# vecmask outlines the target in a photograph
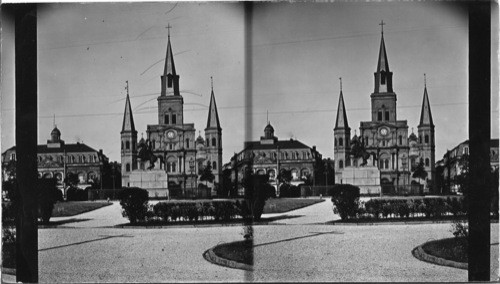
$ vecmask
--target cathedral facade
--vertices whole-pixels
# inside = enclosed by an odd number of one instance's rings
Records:
[[[121,135],[122,184],[127,187],[130,183],[130,174],[135,171],[146,171],[150,169],[161,169],[168,175],[168,187],[195,188],[199,183],[199,172],[209,163],[215,178],[214,182],[218,183],[221,175],[222,163],[222,133],[214,94],[212,86],[208,116],[205,132],[205,139],[200,135],[196,138],[196,131],[194,123],[185,123],[183,109],[184,101],[179,88],[179,77],[175,66],[169,34],[168,39],[164,70],[161,80],[161,95],[157,98],[158,108],[158,120],[156,124],[147,125],[146,137],[137,142],[137,132],[135,128],[129,96],[127,90],[127,95]]]
[[[342,183],[342,172],[347,167],[357,167],[367,165],[377,167],[380,172],[380,184],[392,187],[396,193],[403,191],[411,184],[420,183],[424,185],[424,192],[431,191],[435,177],[435,132],[426,85],[424,84],[423,98],[417,135],[412,132],[409,136],[407,120],[397,120],[397,96],[393,89],[393,74],[390,70],[382,31],[377,67],[374,76],[374,92],[370,95],[371,101],[371,121],[360,121],[359,134],[351,137],[351,130],[348,123],[343,93],[341,88],[334,132],[334,152],[336,183]],[[419,163],[423,164],[427,177],[423,179],[413,178],[413,174]],[[360,155],[353,151],[353,145],[360,146],[365,155]]]

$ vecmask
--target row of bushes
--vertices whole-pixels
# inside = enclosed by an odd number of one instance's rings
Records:
[[[427,198],[405,199],[372,199],[360,204],[359,208],[357,209],[356,216],[359,218],[384,218],[395,217],[404,218],[415,217],[438,218],[445,215],[462,216],[467,213],[466,205],[463,197],[444,198]]]
[[[148,211],[148,219],[153,220],[160,220],[164,222],[179,221],[194,221],[211,219],[215,220],[228,221],[236,218],[245,216],[244,201],[236,200],[221,200],[219,201],[187,202],[160,202],[154,205],[151,211]]]
[[[237,218],[242,218],[246,220],[259,220],[263,210],[265,199],[261,196],[255,196],[242,200],[218,200],[214,201],[210,200],[200,201],[184,201],[160,202],[151,207],[148,203],[148,191],[138,188],[124,188],[120,195],[120,203],[123,209],[122,214],[133,224],[141,222],[154,222],[193,221],[204,220],[227,221]],[[263,188],[268,189],[264,186]]]
[[[332,202],[335,206],[334,213],[339,214],[342,220],[358,218],[399,218],[421,217],[432,218],[438,218],[445,215],[462,216],[466,214],[467,210],[467,206],[463,197],[433,198],[416,198],[410,199],[406,198],[396,199],[398,198],[384,199],[373,199],[363,202],[359,202],[360,192],[359,187],[347,184],[334,185],[331,191],[332,198]]]

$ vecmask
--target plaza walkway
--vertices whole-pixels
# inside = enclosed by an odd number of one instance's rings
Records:
[[[63,217],[55,217],[51,218],[51,222],[59,222],[63,221],[66,222],[58,227],[93,228],[102,227],[110,227],[121,224],[128,223],[128,219],[122,216],[122,208],[119,201],[112,201],[112,205],[107,206],[88,212],[80,214],[75,216]]]
[[[310,206],[295,210],[284,213],[270,214],[263,214],[262,218],[282,217],[284,219],[281,219],[271,222],[273,224],[286,224],[290,225],[309,224],[323,224],[327,222],[340,219],[340,217],[333,213],[333,205],[330,198],[326,197],[323,202],[317,203]]]
[[[68,223],[57,228],[39,229],[39,277],[41,283],[94,282],[192,282],[306,281],[343,282],[376,281],[449,282],[467,281],[467,271],[423,262],[414,258],[411,253],[412,248],[430,240],[452,237],[449,224],[354,226],[326,225],[320,224],[336,218],[331,210],[331,202],[327,201],[315,205],[286,213],[300,217],[278,220],[269,225],[254,226],[254,247],[255,269],[251,272],[214,265],[203,258],[202,254],[208,249],[222,243],[243,240],[243,226],[237,226],[156,228],[152,229],[114,228],[108,226],[124,223],[119,203],[74,217],[81,222]],[[498,224],[492,224],[492,280],[498,280]]]

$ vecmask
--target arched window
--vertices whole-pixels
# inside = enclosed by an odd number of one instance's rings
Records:
[[[402,140],[402,136],[400,134],[399,139],[399,145],[402,145],[403,144]]]
[[[189,138],[186,138],[186,148],[189,148]]]
[[[292,159],[295,159],[295,152],[292,152]]]
[[[212,146],[215,147],[216,145],[216,139],[214,136],[212,139]]]
[[[165,114],[164,119],[165,124],[169,124],[169,114]]]
[[[156,147],[156,142],[154,138],[152,141],[152,149],[155,149]]]
[[[343,161],[344,160],[339,160],[339,169],[343,169],[344,166]]]
[[[176,124],[177,123],[176,120],[176,114],[172,114],[172,124]]]
[[[425,166],[429,167],[428,166],[430,165],[430,161],[429,158],[426,158],[425,161]]]
[[[125,146],[126,144],[126,148],[127,150],[130,149],[130,142],[128,141],[127,140]]]
[[[126,172],[130,172],[130,165],[128,162],[126,165]]]
[[[389,161],[387,158],[384,162],[385,165],[384,165],[386,169],[389,169]]]
[[[420,134],[419,138],[419,142],[421,145],[422,141],[422,136]]]
[[[342,148],[343,144],[343,138],[339,138],[339,146],[341,146]]]
[[[385,120],[387,121],[391,120],[389,118],[389,111],[385,111]]]
[[[172,172],[175,172],[176,170],[176,162],[172,162],[171,166],[172,168]]]
[[[427,135],[425,135],[425,142],[426,144],[429,143],[429,136]]]
[[[379,110],[378,112],[377,119],[378,121],[382,121],[382,111]]]
[[[367,145],[368,147],[369,143],[369,139],[367,135],[365,138],[365,145]]]
[[[335,137],[334,141],[334,145],[336,148],[337,144],[337,139]]]
[[[215,170],[217,169],[217,163],[214,161],[212,164],[212,169]]]

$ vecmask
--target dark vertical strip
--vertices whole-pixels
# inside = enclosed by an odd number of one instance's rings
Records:
[[[244,141],[251,141],[253,128],[252,105],[252,101],[253,91],[252,87],[253,83],[252,76],[253,69],[252,64],[252,58],[253,54],[252,45],[252,32],[253,2],[244,2],[244,34],[244,60],[245,92],[245,132]],[[245,222],[245,226],[249,233],[253,235],[253,220],[246,218]],[[245,271],[245,282],[253,282],[253,271]],[[251,197],[246,191],[245,196],[247,204],[252,204],[254,192],[252,189]],[[252,169],[252,165],[248,163],[247,169]],[[252,240],[252,254],[254,257],[253,244],[253,237]],[[245,149],[245,145],[243,145],[243,149]],[[253,189],[253,185],[249,187]],[[256,260],[253,256],[252,260]],[[245,191],[249,190],[247,187]],[[254,160],[250,159],[248,160],[252,161]],[[246,167],[243,164],[242,167]]]
[[[490,140],[491,114],[490,109],[491,105],[490,98],[491,93],[490,80],[490,54],[491,4],[488,0],[469,3],[469,110],[470,183],[468,187],[469,211],[469,234],[468,259],[469,263],[468,274],[469,281],[490,281],[490,275],[490,187],[489,175],[490,171]]]
[[[16,124],[17,182],[20,195],[20,204],[16,224],[16,281],[38,283],[37,204],[37,116],[37,53],[36,4],[20,4],[15,7],[15,50]]]

